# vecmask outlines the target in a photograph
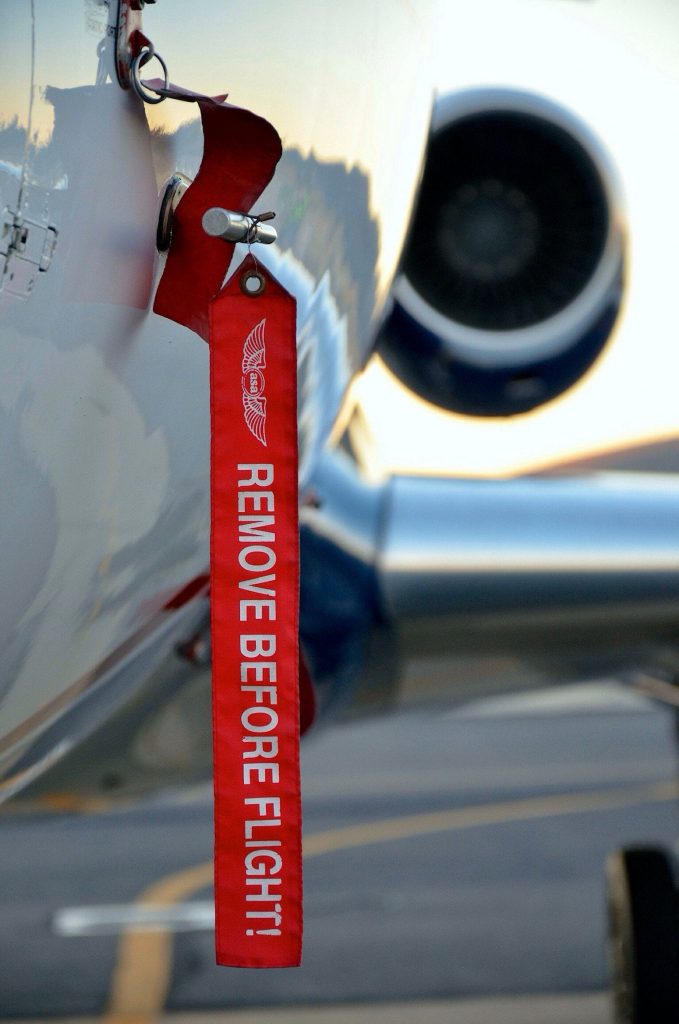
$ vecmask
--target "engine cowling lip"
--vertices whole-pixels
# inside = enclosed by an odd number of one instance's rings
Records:
[[[437,100],[432,121],[433,135],[470,116],[504,112],[538,117],[564,130],[585,150],[598,174],[608,208],[609,219],[607,238],[596,268],[582,291],[565,307],[539,323],[517,329],[497,331],[472,327],[451,318],[430,304],[415,288],[403,271],[396,277],[393,297],[411,317],[439,339],[450,357],[479,367],[520,369],[559,355],[575,344],[608,307],[619,286],[624,260],[625,224],[622,191],[615,168],[596,136],[575,114],[544,96],[506,88],[484,88],[452,93]]]

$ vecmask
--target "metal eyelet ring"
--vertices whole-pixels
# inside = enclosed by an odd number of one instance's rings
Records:
[[[242,274],[240,280],[240,287],[242,292],[249,297],[256,297],[262,294],[266,287],[266,280],[263,274],[257,270],[249,269]]]
[[[142,101],[149,104],[157,104],[166,99],[165,95],[149,91],[144,85],[140,76],[140,70],[154,58],[158,60],[162,68],[164,81],[163,90],[167,90],[169,85],[169,78],[167,66],[161,55],[151,47],[141,50],[132,60],[130,68],[130,81],[135,92]]]

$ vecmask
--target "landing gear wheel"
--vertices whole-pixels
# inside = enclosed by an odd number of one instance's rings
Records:
[[[609,857],[607,864],[607,888],[609,923],[610,962],[613,988],[615,1024],[675,1024],[679,1019],[679,923],[677,893],[671,856],[663,850],[649,847],[631,847],[622,849]]]

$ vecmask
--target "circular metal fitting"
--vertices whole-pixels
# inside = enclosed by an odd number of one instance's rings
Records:
[[[266,279],[260,271],[252,269],[248,269],[241,274],[240,283],[241,290],[247,297],[256,297],[260,295],[265,291],[266,285]]]
[[[157,59],[161,66],[163,73],[163,91],[167,90],[169,83],[169,76],[166,63],[153,47],[147,47],[139,52],[133,59],[130,66],[130,81],[135,92],[142,101],[149,104],[157,104],[165,100],[165,95],[148,89],[144,84],[140,76],[141,69],[147,65],[153,58]]]
[[[165,252],[169,249],[172,237],[172,230],[175,211],[181,199],[191,183],[191,179],[177,172],[166,182],[161,199],[156,236],[156,247],[161,252]]]

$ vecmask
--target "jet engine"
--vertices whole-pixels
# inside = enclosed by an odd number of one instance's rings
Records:
[[[615,324],[621,302],[624,262],[621,204],[615,173],[598,140],[574,115],[540,96],[508,90],[484,89],[446,95],[436,104],[429,149],[418,200],[394,294],[394,307],[381,332],[380,353],[393,372],[419,396],[445,409],[477,416],[508,416],[531,410],[553,399],[581,378],[599,355]]]

